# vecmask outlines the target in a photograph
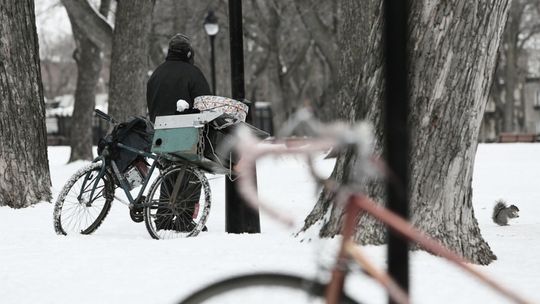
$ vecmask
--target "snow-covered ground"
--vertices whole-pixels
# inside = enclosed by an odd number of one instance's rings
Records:
[[[317,263],[327,261],[337,240],[317,240],[308,242],[292,236],[293,232],[262,216],[262,233],[253,235],[226,234],[224,230],[224,177],[210,175],[213,194],[213,207],[208,225],[209,231],[195,238],[165,241],[157,241],[150,238],[143,225],[130,221],[127,207],[117,201],[104,223],[95,234],[88,236],[59,236],[54,233],[52,221],[53,204],[41,203],[33,207],[20,210],[0,207],[0,303],[174,303],[195,289],[215,280],[232,275],[262,270],[311,275],[315,273]],[[475,212],[483,234],[498,257],[497,261],[481,269],[522,294],[539,302],[540,272],[540,144],[490,144],[479,146],[475,168],[473,197]],[[411,257],[411,280],[412,298],[415,303],[507,303],[507,301],[443,260],[423,252],[412,252]],[[271,199],[301,221],[313,205],[316,195],[303,164],[294,158],[265,159],[258,164],[259,194]],[[85,163],[66,164],[70,150],[65,147],[49,147],[49,156],[54,198],[68,177]],[[355,274],[348,282],[348,290],[366,303],[386,303],[386,298],[380,288],[361,275]],[[510,226],[500,227],[490,221],[492,205],[497,198],[505,198],[520,208],[520,218],[512,221]],[[385,260],[385,247],[366,247],[369,256],[382,266]],[[331,170],[331,160],[320,163],[327,170]]]

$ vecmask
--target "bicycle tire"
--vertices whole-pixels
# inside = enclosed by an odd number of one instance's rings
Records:
[[[210,300],[220,304],[231,303],[279,303],[279,300],[272,298],[280,294],[274,289],[279,288],[285,288],[290,290],[282,293],[285,303],[302,303],[291,298],[291,294],[299,295],[297,300],[305,300],[305,303],[325,303],[324,294],[326,285],[315,281],[294,275],[271,273],[256,273],[254,274],[242,275],[225,279],[214,283],[191,294],[179,302],[181,304],[197,304],[204,303]],[[260,296],[259,300],[246,299],[246,295],[228,295],[226,294],[257,287],[263,288],[255,292],[249,294]],[[340,302],[346,304],[360,304],[348,296],[344,294]],[[263,291],[268,294],[263,295]]]
[[[105,218],[109,213],[114,196],[114,186],[112,179],[107,172],[98,183],[97,192],[97,199],[90,204],[82,202],[80,198],[80,190],[84,191],[83,193],[89,192],[93,187],[94,181],[102,167],[102,163],[92,163],[80,169],[70,177],[62,189],[55,203],[53,215],[55,232],[60,235],[67,235],[73,233],[85,234],[90,234],[97,230]],[[85,189],[82,189],[82,182],[81,178],[93,178],[86,184]]]
[[[204,229],[210,211],[211,201],[211,190],[207,179],[203,172],[195,167],[180,165],[175,165],[165,170],[152,184],[149,189],[143,212],[144,219],[147,230],[153,239],[170,239],[196,236]],[[182,173],[181,187],[175,204],[171,203],[170,196],[178,175]]]

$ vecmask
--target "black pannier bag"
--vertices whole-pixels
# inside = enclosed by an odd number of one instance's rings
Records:
[[[147,152],[150,152],[154,130],[152,123],[142,116],[135,116],[124,122],[123,122],[115,126],[112,131],[99,141],[98,146],[98,155],[101,155],[105,146],[110,146],[111,157],[116,163],[120,172],[124,173],[129,168],[130,164],[140,156],[135,153],[125,149],[118,148],[116,143],[121,143],[127,146]]]

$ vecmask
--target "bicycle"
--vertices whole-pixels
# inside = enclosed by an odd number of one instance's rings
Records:
[[[256,206],[276,219],[290,226],[294,223],[288,216],[271,208],[269,203],[260,201],[257,196],[254,177],[252,173],[257,159],[269,155],[294,154],[305,155],[309,170],[317,183],[336,194],[334,204],[338,204],[344,211],[341,229],[342,238],[336,259],[329,271],[330,280],[306,278],[294,275],[274,273],[257,273],[232,277],[213,283],[194,292],[179,302],[183,304],[214,303],[259,302],[279,293],[284,295],[286,303],[360,303],[344,292],[344,284],[349,271],[355,263],[361,267],[362,271],[381,285],[395,303],[409,303],[409,296],[388,274],[373,265],[353,239],[359,217],[368,214],[373,216],[410,241],[415,242],[429,252],[447,259],[512,301],[518,303],[530,303],[530,302],[472,267],[463,259],[436,241],[417,230],[405,220],[372,201],[357,188],[355,184],[343,185],[333,180],[318,175],[314,167],[313,154],[334,149],[354,149],[357,155],[356,182],[382,173],[386,170],[381,162],[372,156],[372,137],[369,126],[364,123],[351,127],[340,124],[325,125],[313,120],[308,111],[301,111],[293,121],[285,129],[287,134],[301,125],[318,137],[311,139],[303,140],[301,144],[262,145],[248,132],[240,130],[237,148],[240,154],[241,161],[236,168],[239,176],[239,190],[250,205]],[[258,294],[260,298],[246,300],[252,294]],[[259,288],[255,293],[251,288]],[[293,299],[290,295],[298,295]]]
[[[187,151],[191,153],[180,155],[168,152],[161,144],[162,138],[152,138],[152,153],[121,142],[118,130],[126,127],[101,111],[94,110],[98,116],[113,125],[112,129],[102,140],[102,149],[92,163],[80,169],[66,182],[56,201],[53,215],[54,219],[54,228],[57,234],[64,235],[75,233],[90,234],[96,231],[109,213],[114,198],[129,206],[131,219],[136,222],[145,222],[146,228],[153,239],[169,239],[195,236],[205,229],[205,224],[211,207],[211,191],[205,173],[220,173],[216,166],[205,166],[197,161],[196,156],[202,151]],[[188,129],[193,133],[202,134],[210,119],[220,116],[222,112],[205,111],[200,114],[182,115],[183,121],[190,121]],[[122,189],[129,202],[124,201],[115,195],[115,188]],[[119,155],[123,153],[130,155],[129,163],[122,166]],[[161,171],[158,177],[153,181],[145,196],[145,192],[156,168]],[[139,135],[151,138],[152,132],[138,130]],[[130,192],[140,186],[139,190],[133,196]],[[151,165],[146,162],[147,158],[153,161]],[[205,164],[213,164],[207,159]],[[226,173],[226,169],[221,167],[222,171]],[[139,118],[148,123],[147,119]],[[199,146],[197,139],[194,144]]]

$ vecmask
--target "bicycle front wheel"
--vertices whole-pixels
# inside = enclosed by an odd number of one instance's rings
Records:
[[[205,225],[210,209],[211,193],[208,181],[203,172],[195,168],[186,166],[173,166],[165,171],[154,181],[149,190],[143,214],[147,230],[154,239],[170,239],[195,236],[206,229]]]
[[[197,291],[179,302],[181,304],[196,304],[203,303],[208,304],[217,303],[222,304],[231,303],[255,303],[259,304],[270,303],[325,303],[324,295],[325,285],[315,281],[292,275],[269,273],[259,273],[229,278],[212,284],[202,289]],[[347,296],[343,295],[340,303],[353,304],[358,303]]]
[[[108,173],[104,175],[100,174],[102,167],[102,163],[92,163],[78,170],[66,183],[60,193],[55,204],[54,213],[54,227],[57,234],[64,235],[75,233],[79,234],[89,234],[95,231],[101,224],[109,212],[114,195],[114,184]]]

